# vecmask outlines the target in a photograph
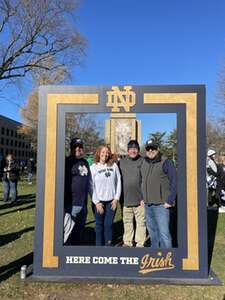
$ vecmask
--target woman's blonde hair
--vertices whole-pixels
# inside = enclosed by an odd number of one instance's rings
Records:
[[[106,145],[102,144],[104,145],[99,145],[96,150],[94,157],[94,163],[98,163],[100,160],[100,154],[103,148],[107,148],[109,152],[109,156],[106,162],[106,163],[108,166],[112,166],[112,165],[114,162],[113,156],[110,148],[108,145]]]

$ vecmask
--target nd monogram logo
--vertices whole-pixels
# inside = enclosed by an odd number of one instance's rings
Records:
[[[112,86],[112,91],[108,91],[107,93],[108,97],[108,101],[106,105],[108,107],[112,107],[112,112],[120,112],[120,107],[123,107],[126,112],[128,112],[130,111],[130,107],[134,106],[136,101],[136,96],[135,92],[131,90],[132,88],[132,86],[124,86],[124,91],[120,91],[118,86]]]

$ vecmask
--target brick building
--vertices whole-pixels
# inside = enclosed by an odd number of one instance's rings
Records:
[[[8,118],[4,116],[0,115],[0,160],[8,154],[12,154],[18,161],[27,161],[29,158],[34,157],[34,154],[31,147],[30,143],[26,140],[22,134],[18,133],[18,127],[22,125],[22,124],[14,120]]]

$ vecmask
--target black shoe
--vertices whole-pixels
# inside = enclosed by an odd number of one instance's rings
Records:
[[[17,203],[16,199],[15,201],[11,201],[10,200],[9,205],[12,206]]]

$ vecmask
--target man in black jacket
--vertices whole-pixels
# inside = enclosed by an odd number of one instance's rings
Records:
[[[5,202],[9,201],[9,196],[11,191],[11,195],[12,199],[10,203],[11,204],[15,203],[17,200],[17,184],[19,177],[19,166],[17,162],[11,154],[8,154],[3,162],[3,178],[4,200]]]
[[[86,220],[87,216],[87,207],[88,193],[91,193],[91,176],[88,162],[83,157],[84,152],[83,148],[83,144],[82,140],[78,138],[75,138],[71,140],[70,148],[71,146],[71,155],[66,158],[65,167],[65,198],[64,202],[65,212],[70,213],[75,224],[71,234],[67,243],[72,245],[80,243],[81,235],[85,227]]]
[[[146,141],[146,157],[145,157],[141,168],[142,182],[142,188],[145,205],[146,226],[150,235],[151,243],[151,247],[158,248],[172,248],[172,238],[169,230],[170,216],[170,210],[176,198],[176,170],[172,161],[161,155],[159,148],[159,144],[153,140]]]

